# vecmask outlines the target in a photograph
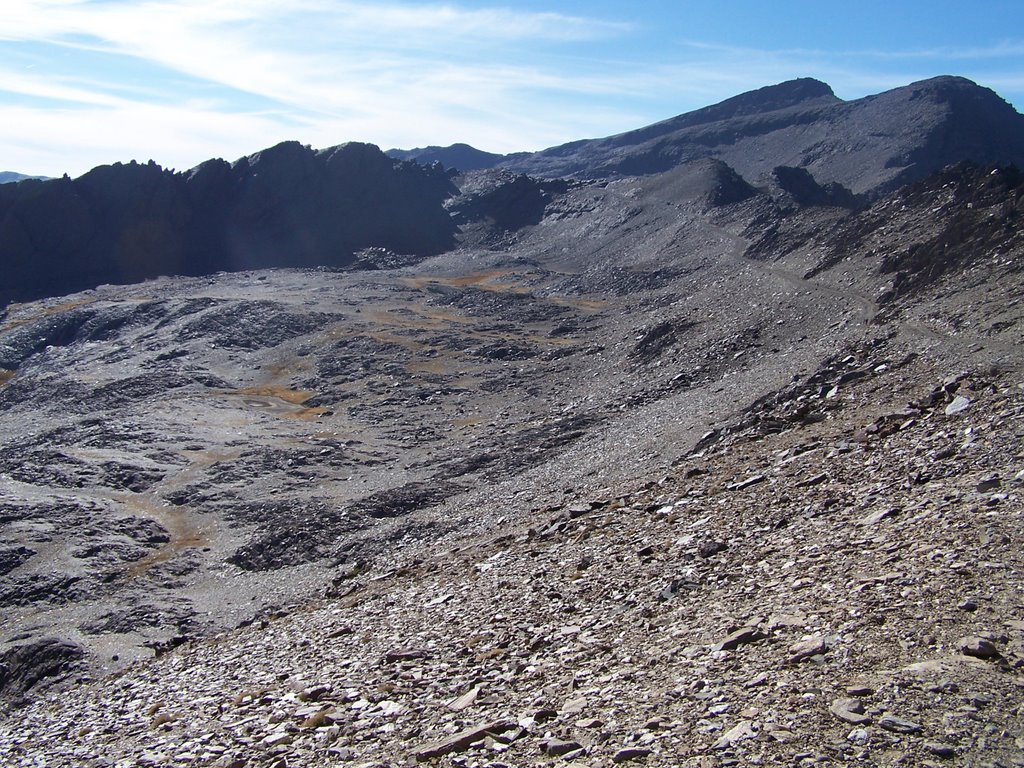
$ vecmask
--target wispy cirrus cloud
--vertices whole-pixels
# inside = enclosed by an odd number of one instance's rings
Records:
[[[634,22],[610,17],[614,3],[593,3],[586,14],[412,0],[38,0],[6,0],[0,19],[0,168],[39,173],[82,172],[99,163],[139,158],[183,168],[213,156],[233,158],[287,138],[323,147],[353,139],[401,147],[465,141],[491,151],[526,150],[630,129],[755,88],[795,77],[814,76],[829,82],[841,97],[854,98],[938,74],[959,73],[1011,94],[1024,94],[1020,65],[1024,42],[1006,40],[984,45],[865,48],[730,45],[674,34],[672,25],[637,8]]]
[[[268,138],[268,122],[281,121],[275,139],[294,138],[320,144],[357,139],[402,146],[431,135],[476,140],[498,150],[520,149],[562,139],[567,129],[584,128],[586,121],[575,117],[560,123],[526,105],[567,94],[578,96],[629,91],[623,79],[559,72],[556,67],[521,62],[544,57],[552,48],[626,34],[629,25],[556,13],[521,12],[505,8],[467,9],[447,4],[240,0],[150,0],[144,3],[115,0],[10,0],[0,24],[0,42],[46,50],[33,73],[0,71],[0,91],[50,101],[49,107],[20,105],[18,113],[0,103],[0,145],[16,149],[25,138],[11,120],[33,123],[51,116],[76,124],[75,141],[87,140],[90,130],[103,133],[89,144],[104,149],[108,135],[122,135],[116,145],[130,150],[142,143],[136,139],[149,131],[155,101],[168,102],[167,92],[155,98],[125,92],[123,73],[144,66],[150,69],[150,91],[178,78],[178,127],[196,162],[230,143],[210,136],[209,125],[259,127],[250,133],[253,149]],[[85,81],[73,70],[86,57],[102,71]],[[195,109],[195,95],[207,89],[220,109]],[[241,94],[261,100],[258,109],[251,111]],[[166,144],[150,148],[150,154],[171,154]],[[89,151],[84,166],[105,160]],[[109,125],[103,126],[100,107],[108,107]],[[93,106],[88,114],[70,107]],[[214,111],[226,118],[211,121]]]

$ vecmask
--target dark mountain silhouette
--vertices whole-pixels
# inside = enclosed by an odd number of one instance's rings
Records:
[[[455,227],[442,205],[453,189],[445,171],[393,160],[371,145],[352,143],[318,151],[290,141],[231,163],[213,159],[185,173],[174,173],[151,163],[101,166],[74,180],[29,181],[0,188],[0,303],[73,291],[101,284],[134,282],[160,275],[193,274],[273,267],[345,266],[357,250],[376,245],[401,253],[425,255],[442,251],[452,245]]]
[[[413,160],[427,166],[434,162],[440,162],[447,168],[453,168],[463,171],[479,170],[492,168],[500,162],[505,159],[505,155],[492,153],[477,149],[465,143],[457,143],[446,147],[432,146],[407,150],[397,149],[388,149],[386,155],[401,160]]]
[[[715,105],[609,138],[579,141],[535,153],[508,157],[501,166],[541,177],[606,177],[657,173],[700,158],[714,157],[727,163],[752,184],[768,184],[773,170],[780,165],[806,169],[821,184],[837,182],[855,193],[876,197],[958,161],[969,160],[979,163],[1024,162],[1024,118],[994,92],[960,77],[939,77],[860,99],[842,102],[826,84],[812,79],[799,79],[749,92]]]

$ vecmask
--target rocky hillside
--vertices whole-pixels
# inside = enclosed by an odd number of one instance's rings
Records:
[[[687,765],[1024,766],[1024,527],[1024,310],[1024,177],[1016,167],[962,162],[876,197],[778,156],[760,182],[713,155],[635,177],[549,180],[498,168],[456,175],[397,162],[362,144],[321,152],[286,144],[232,165],[219,162],[179,175],[149,165],[100,168],[90,182],[18,183],[16,197],[120,189],[116,200],[98,192],[82,210],[123,226],[172,209],[187,233],[233,232],[209,258],[232,269],[100,287],[8,306],[0,320],[0,765],[19,766],[374,766]],[[713,107],[689,127],[838,102],[818,84],[808,82]],[[368,231],[400,239],[443,220],[446,240],[427,251],[356,241],[327,269],[312,258],[332,238]],[[424,206],[406,230],[386,225],[405,194]],[[336,192],[338,208],[325,212],[307,192],[309,178]],[[188,203],[230,188],[228,213]],[[365,172],[378,181],[353,198],[338,191]],[[330,213],[378,204],[357,222]],[[104,176],[137,178],[137,188],[98,183]],[[282,253],[296,266],[270,269]]]
[[[367,567],[339,567],[332,583],[293,606],[271,610],[247,626],[183,646],[152,661],[30,705],[4,725],[0,751],[9,765],[102,765],[106,761],[160,765],[598,765],[696,766],[811,764],[1020,766],[1024,725],[1020,711],[1024,637],[1020,598],[1023,399],[1019,372],[947,375],[929,359],[893,360],[897,348],[883,343],[858,348],[745,413],[727,436],[687,456],[659,476],[542,506],[506,504],[486,534],[451,536]]]
[[[0,303],[62,294],[106,283],[130,283],[165,275],[197,275],[266,267],[344,266],[352,262],[356,251],[372,246],[423,256],[440,252],[452,246],[455,229],[442,205],[453,189],[445,172],[409,163],[397,163],[372,146],[354,143],[317,151],[291,141],[230,163],[214,159],[184,173],[134,163],[99,167],[74,180],[68,178],[0,186]]]
[[[963,165],[862,208],[800,204],[784,188],[758,193],[716,163],[638,179],[545,188],[540,220],[511,230],[493,220],[494,191],[523,177],[490,177],[463,201],[475,244],[398,270],[245,272],[104,289],[12,308],[1,331],[5,383],[0,392],[5,630],[0,692],[14,709],[0,727],[0,753],[9,765],[192,764],[537,765],[808,763],[1019,765],[1024,627],[1019,598],[1024,397],[1019,173]]]

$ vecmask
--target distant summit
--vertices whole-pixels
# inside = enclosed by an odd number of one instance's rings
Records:
[[[44,176],[36,176],[19,173],[17,172],[5,171],[0,173],[0,184],[12,183],[28,179],[44,180],[48,178]]]
[[[465,171],[479,170],[492,168],[505,158],[504,155],[486,152],[475,148],[465,143],[457,143],[446,147],[432,146],[407,150],[397,149],[390,149],[385,153],[396,160],[415,161],[424,165],[429,165],[435,162],[439,162],[445,167]]]
[[[997,94],[964,78],[943,76],[852,101],[841,101],[827,84],[813,79],[798,79],[741,94],[720,103],[612,137],[574,142],[535,153],[510,156],[500,166],[537,176],[610,177],[658,173],[701,158],[721,159],[754,185],[770,184],[775,167],[804,168],[823,184],[835,182],[856,193],[874,197],[965,159],[981,164],[998,162],[1024,164],[1024,118]]]
[[[840,101],[826,83],[810,78],[801,78],[761,88],[732,97],[720,103],[680,115],[644,128],[621,135],[632,140],[643,137],[648,138],[669,133],[684,128],[759,115],[799,106],[804,107],[811,105],[834,104]]]

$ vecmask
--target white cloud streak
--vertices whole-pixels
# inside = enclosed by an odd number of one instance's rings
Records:
[[[623,80],[556,74],[552,69],[518,64],[520,47],[555,46],[623,34],[629,28],[621,24],[551,13],[525,13],[501,8],[470,10],[447,4],[416,5],[318,0],[148,0],[140,3],[115,0],[8,0],[0,24],[0,41],[44,43],[88,54],[116,56],[141,63],[267,101],[292,118],[276,132],[276,139],[293,138],[297,123],[305,141],[332,143],[352,139],[407,145],[412,137],[436,136],[480,140],[489,148],[505,152],[563,139],[567,127],[582,127],[578,118],[560,126],[529,118],[528,94],[604,94],[629,91]],[[131,106],[118,82],[93,82],[91,88],[65,77],[56,79],[7,71],[0,74],[0,91],[75,104],[109,107],[107,126],[101,110],[59,113],[63,124],[76,123],[75,138],[87,148],[106,148],[106,136],[148,131],[154,111],[149,100],[140,98]],[[211,111],[179,102],[175,123],[190,139],[210,134]],[[249,134],[253,150],[268,132],[264,114],[241,116],[225,97],[224,119],[211,121],[223,126],[249,121],[262,129]],[[0,144],[10,153],[25,136],[9,122],[0,128]],[[48,109],[21,109],[16,116],[23,121],[45,120]],[[177,153],[154,142],[151,152],[174,158]],[[92,151],[87,151],[85,167],[102,160]],[[206,142],[197,145],[206,154],[214,148]],[[138,142],[119,141],[127,149]]]
[[[470,8],[453,3],[352,0],[5,0],[0,20],[0,47],[37,52],[35,70],[0,63],[0,168],[36,173],[80,173],[97,164],[134,158],[184,168],[213,156],[235,157],[288,138],[323,147],[349,140],[371,141],[384,147],[465,141],[494,152],[537,149],[577,138],[607,135],[708,104],[749,89],[799,76],[813,76],[827,81],[846,99],[942,73],[951,61],[984,84],[1024,90],[1016,66],[1024,46],[1009,40],[987,48],[885,51],[764,50],[685,41],[660,64],[620,43],[642,41],[642,26],[565,14],[521,11],[506,7]],[[102,65],[76,72],[78,60]]]

